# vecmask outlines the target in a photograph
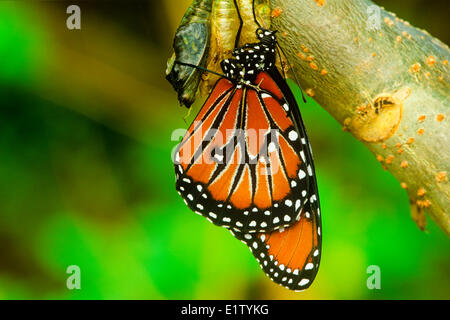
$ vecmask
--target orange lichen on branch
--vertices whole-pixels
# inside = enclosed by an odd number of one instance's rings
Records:
[[[434,56],[429,56],[426,61],[429,66],[433,66],[436,62],[436,60]]]
[[[426,119],[426,115],[420,115],[418,118],[418,122],[422,122]]]
[[[406,161],[402,161],[400,165],[400,167],[405,168],[409,167],[408,166],[408,162]]]
[[[401,182],[401,186],[403,189],[407,189],[408,187],[406,183],[405,182]]]
[[[411,144],[416,140],[412,137],[411,137],[405,142],[410,145]]]
[[[325,0],[314,0],[319,6],[323,6],[325,4]]]
[[[384,21],[389,27],[391,27],[395,24],[394,23],[390,18],[386,17],[385,16]]]
[[[278,18],[280,15],[281,17],[281,15],[283,11],[280,7],[276,7],[278,8],[274,8],[271,15],[272,18]]]
[[[391,164],[393,162],[394,158],[394,156],[392,155],[390,155],[386,158],[385,163],[387,164]]]
[[[435,178],[437,182],[442,182],[447,179],[447,173],[444,171],[442,171],[438,173]]]
[[[318,68],[318,67],[314,62],[310,62],[309,66],[310,64],[310,66],[313,70],[317,70]]]
[[[324,76],[328,74],[328,71],[324,69],[322,69],[320,73],[323,77]]]
[[[440,122],[444,120],[444,114],[438,114],[436,118],[437,121]]]
[[[417,134],[422,135],[424,132],[424,128],[420,128],[417,130]]]
[[[417,196],[421,197],[425,195],[426,194],[426,190],[423,188],[419,188],[417,192]]]
[[[419,72],[421,69],[421,64],[419,63],[415,63],[410,67],[409,71],[410,69],[410,72],[415,73]]]
[[[315,96],[315,92],[314,92],[313,88],[309,88],[305,90],[306,94],[311,97],[314,97]]]
[[[306,59],[305,55],[301,52],[299,52],[298,51],[297,56],[303,60],[307,60]]]
[[[423,199],[425,200],[417,200],[416,202],[417,206],[419,206],[421,208],[428,208],[431,204],[431,202],[427,199]]]

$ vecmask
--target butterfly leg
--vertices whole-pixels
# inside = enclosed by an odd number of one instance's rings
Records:
[[[236,8],[239,21],[240,24],[239,27],[236,37],[235,42],[235,48],[238,48],[239,46],[240,35],[242,30],[243,22],[239,9],[239,7],[237,3],[237,0],[234,0],[234,3]]]

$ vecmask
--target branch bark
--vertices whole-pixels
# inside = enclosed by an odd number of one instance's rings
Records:
[[[301,86],[326,110],[373,153],[386,169],[392,173],[409,195],[412,217],[421,229],[425,228],[424,209],[446,234],[450,236],[450,188],[447,176],[450,162],[449,149],[450,132],[448,123],[450,91],[448,69],[449,47],[425,32],[416,28],[367,0],[271,0],[271,6],[277,14],[272,14],[272,29],[279,30],[279,42],[299,76]]]

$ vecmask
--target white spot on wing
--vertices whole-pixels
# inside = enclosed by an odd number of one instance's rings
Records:
[[[215,213],[211,212],[210,211],[209,215],[211,218],[216,219],[217,217],[217,215]]]
[[[296,131],[292,130],[293,131],[290,131],[288,135],[290,140],[293,141],[297,140],[298,139],[298,135]]]
[[[302,179],[306,177],[306,173],[302,170],[299,170],[298,177],[299,175],[299,179]]]
[[[301,151],[300,152],[301,157],[303,161],[303,162],[307,162],[306,161],[305,155],[303,150]]]
[[[301,205],[301,201],[300,200],[296,200],[295,207],[296,212],[300,207]]]
[[[302,279],[299,283],[299,286],[304,286],[310,282],[310,280],[305,278],[306,279]]]

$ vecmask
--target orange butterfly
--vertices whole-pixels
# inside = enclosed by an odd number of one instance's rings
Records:
[[[190,209],[205,217],[216,225],[228,228],[236,238],[247,244],[264,271],[272,280],[293,290],[303,290],[311,284],[318,270],[321,253],[321,223],[319,198],[311,149],[297,103],[285,80],[275,66],[277,43],[274,31],[258,28],[257,35],[259,42],[244,45],[233,52],[233,58],[223,60],[221,64],[224,73],[218,81],[175,152],[176,188]]]

